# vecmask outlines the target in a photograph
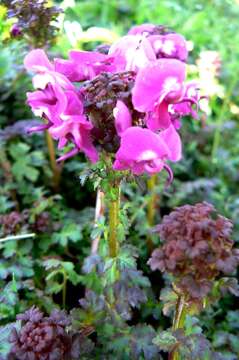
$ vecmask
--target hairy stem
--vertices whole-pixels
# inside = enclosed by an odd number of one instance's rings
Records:
[[[184,297],[183,295],[178,295],[178,299],[177,301],[176,308],[174,316],[172,329],[175,331],[175,330],[180,329],[184,327],[187,310]],[[169,360],[178,360],[180,359],[179,354],[177,350],[177,348],[175,348],[169,355]]]
[[[66,306],[66,299],[67,283],[67,275],[65,271],[63,271],[63,280],[62,295],[62,304],[64,310]]]
[[[154,225],[155,213],[155,208],[156,204],[157,196],[155,192],[155,188],[157,183],[157,176],[156,174],[152,176],[151,176],[148,181],[147,184],[148,190],[150,194],[150,196],[147,208],[147,219],[149,227],[151,227]],[[149,252],[151,253],[153,249],[153,243],[152,239],[150,235],[148,235],[147,238],[147,247]]]
[[[109,256],[113,258],[117,256],[119,244],[118,246],[118,238],[117,233],[119,222],[120,199],[120,183],[115,183],[113,189],[114,195],[113,199],[109,200],[109,233],[108,237],[109,245]]]
[[[53,186],[55,191],[58,192],[59,190],[60,179],[61,171],[61,166],[58,165],[56,161],[55,149],[53,140],[50,135],[48,131],[46,131],[46,140],[49,154],[50,164],[53,174]]]
[[[96,227],[99,220],[104,214],[104,198],[105,196],[103,192],[99,189],[97,191],[96,200],[95,213],[95,217],[94,222],[95,222],[94,226]],[[93,239],[91,249],[91,254],[97,254],[100,240],[100,236],[97,236],[97,237]]]

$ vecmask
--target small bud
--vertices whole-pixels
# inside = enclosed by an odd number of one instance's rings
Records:
[[[22,32],[19,26],[17,25],[19,24],[14,24],[11,29],[10,32],[11,36],[14,37],[20,37],[22,34]]]

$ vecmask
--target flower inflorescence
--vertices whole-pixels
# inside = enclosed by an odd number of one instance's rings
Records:
[[[194,205],[186,205],[178,208],[163,218],[163,222],[154,229],[158,232],[163,243],[161,247],[155,250],[148,262],[152,270],[158,270],[172,274],[176,280],[176,285],[184,294],[188,294],[189,298],[202,298],[206,296],[212,288],[214,279],[221,273],[227,274],[233,272],[238,264],[239,260],[239,251],[233,248],[234,241],[231,238],[232,224],[230,220],[220,215],[216,214],[215,208],[210,204],[205,202]]]
[[[67,328],[70,324],[70,320],[64,311],[53,310],[49,317],[44,317],[43,313],[38,308],[33,307],[24,313],[17,316],[17,319],[22,321],[22,326],[19,332],[14,327],[10,337],[10,341],[12,344],[11,352],[9,356],[10,359],[21,360],[47,360],[72,359],[71,352],[72,354],[72,344],[73,346],[72,336],[67,332]]]
[[[197,118],[197,112],[193,105],[198,106],[199,98],[196,83],[186,82],[186,61],[188,54],[186,40],[180,35],[169,31],[163,27],[150,24],[144,24],[132,28],[127,35],[121,38],[109,47],[102,47],[95,51],[69,51],[69,60],[57,59],[51,63],[42,49],[32,50],[25,58],[25,67],[36,74],[33,78],[33,84],[36,91],[27,94],[27,101],[35,114],[45,119],[45,124],[32,129],[32,131],[48,130],[51,136],[58,141],[58,146],[61,150],[69,143],[73,144],[73,148],[62,156],[59,161],[75,155],[82,150],[93,163],[99,160],[99,152],[103,150],[110,153],[114,159],[113,168],[120,171],[129,170],[136,175],[140,175],[145,172],[151,175],[165,169],[172,175],[171,170],[167,164],[168,160],[174,162],[179,161],[181,157],[181,141],[178,131],[181,125],[181,118],[187,114]]]
[[[23,212],[13,211],[8,214],[0,215],[0,227],[2,235],[5,236],[13,234],[17,234],[23,230],[27,230],[29,229],[33,231],[40,232],[45,232],[49,229],[50,223],[49,212],[45,211],[35,216],[34,221],[30,222],[29,220],[30,216],[30,211],[26,208]]]
[[[8,18],[17,18],[17,23],[14,24],[11,30],[12,37],[20,36],[22,35],[27,36],[29,42],[34,46],[44,46],[50,44],[54,41],[58,31],[58,29],[53,23],[57,18],[61,11],[59,7],[55,6],[50,6],[48,0],[3,0],[3,4],[8,8]]]

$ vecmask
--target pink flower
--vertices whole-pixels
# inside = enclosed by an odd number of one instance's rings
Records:
[[[67,101],[67,105],[63,112],[60,116],[49,129],[49,132],[54,139],[59,141],[58,148],[64,148],[69,140],[75,144],[75,148],[58,159],[59,161],[67,159],[69,157],[74,155],[80,151],[83,151],[89,158],[92,162],[96,162],[98,159],[98,154],[95,148],[92,143],[91,134],[91,130],[93,126],[87,119],[83,112],[83,106],[81,101],[76,93],[72,91],[66,92]]]
[[[128,170],[137,175],[144,173],[153,174],[166,168],[172,180],[172,172],[166,161],[178,161],[181,157],[181,140],[176,130],[181,126],[181,117],[187,115],[197,116],[197,108],[200,97],[194,83],[185,83],[186,73],[186,66],[184,62],[188,54],[185,40],[183,36],[173,33],[167,33],[164,27],[151,24],[142,24],[131,29],[128,34],[117,41],[109,48],[107,47],[108,54],[96,51],[83,51],[71,50],[66,60],[56,58],[52,63],[43,50],[37,49],[30,52],[26,57],[24,62],[26,69],[34,73],[33,84],[37,91],[27,94],[27,101],[36,116],[41,116],[46,123],[32,129],[31,132],[47,129],[53,138],[58,141],[58,146],[61,150],[69,143],[73,144],[74,148],[59,159],[62,160],[83,151],[93,163],[98,160],[97,150],[107,151],[112,155],[116,150],[114,165],[114,170]]]
[[[166,163],[166,160],[177,161],[181,159],[181,139],[172,125],[168,129],[158,134],[155,133],[150,130],[138,127],[130,127],[122,134],[120,147],[116,154],[116,159],[113,165],[114,170],[129,170],[136,175],[140,175],[145,172],[151,175],[160,172],[164,167],[170,174],[170,178],[172,178],[172,174],[171,170]]]
[[[31,106],[33,113],[37,116],[43,117],[47,119],[52,124],[64,111],[67,105],[67,99],[63,90],[59,85],[55,84],[48,84],[44,90],[38,90],[34,92],[27,93],[27,103]],[[38,131],[35,128],[29,131]]]
[[[73,89],[74,87],[72,83],[63,75],[55,71],[55,67],[49,60],[45,52],[41,49],[37,49],[29,52],[26,56],[24,60],[24,65],[27,70],[37,74],[33,77],[33,84],[34,88],[39,89],[44,89],[49,84],[57,84],[66,89]]]
[[[155,25],[154,24],[146,23],[144,24],[134,26],[129,30],[128,35],[136,35],[149,34],[155,29]]]
[[[129,71],[127,70],[137,71],[142,68],[146,66],[151,62],[156,60],[156,57],[152,47],[148,39],[139,35],[128,35],[123,37],[111,46],[109,50],[109,55],[115,58],[115,64],[118,71]]]
[[[168,105],[179,101],[182,97],[184,93],[184,83],[186,72],[185,64],[178,60],[172,59],[159,59],[140,70],[136,77],[135,85],[132,91],[132,99],[135,109],[139,111],[148,113],[146,117],[147,126],[152,130],[164,129],[171,125],[171,121],[170,115],[168,112]]]
[[[170,34],[162,35],[154,35],[147,37],[150,42],[154,50],[157,57],[158,58],[166,58],[177,59],[185,62],[188,56],[188,52],[185,39],[182,35],[175,33],[168,33]]]
[[[60,86],[56,85],[48,84],[44,90],[40,90],[27,94],[27,102],[31,107],[35,115],[40,116],[46,119],[48,123],[30,129],[30,132],[42,131],[43,130],[48,129],[50,134],[55,140],[59,140],[58,148],[63,148],[69,141],[74,143],[75,147],[68,153],[62,156],[59,161],[74,155],[80,151],[83,151],[89,158],[92,162],[96,162],[98,159],[98,154],[92,143],[91,136],[91,129],[94,128],[83,113],[83,105],[77,93],[72,90],[63,90]]]
[[[54,125],[49,128],[49,132],[54,139],[59,141],[58,148],[62,148],[66,146],[67,142],[70,141],[74,143],[75,147],[70,151],[59,158],[58,161],[62,161],[77,154],[79,151],[83,151],[88,158],[94,163],[98,161],[98,154],[95,148],[92,143],[91,134],[92,124],[88,121],[84,115],[73,115],[68,118],[66,116],[66,120]]]
[[[115,118],[115,125],[118,135],[121,136],[125,130],[131,126],[132,122],[131,114],[129,110],[125,104],[120,100],[118,100],[116,106],[113,111],[113,114]]]
[[[97,52],[91,51],[92,52],[86,51],[81,51],[73,50],[69,52],[69,60],[56,59],[54,60],[55,66],[56,71],[66,76],[69,80],[74,82],[92,79],[93,78],[102,72],[112,72],[115,70],[114,59],[113,57]]]
[[[178,103],[170,105],[169,110],[172,117],[179,118],[183,116],[187,116],[190,115],[197,120],[198,116],[198,112],[197,114],[198,107],[199,102],[201,98],[199,92],[199,86],[200,85],[195,82],[188,82],[185,86],[184,96],[183,96],[182,100]],[[195,109],[191,106],[195,105],[197,109]]]

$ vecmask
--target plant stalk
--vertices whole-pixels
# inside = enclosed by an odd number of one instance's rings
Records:
[[[117,234],[119,222],[120,199],[120,184],[116,183],[113,188],[114,192],[114,199],[110,200],[109,201],[109,233],[108,237],[109,245],[109,256],[113,258],[117,256],[119,244],[118,243],[118,236]]]
[[[174,316],[172,329],[175,331],[175,330],[184,328],[185,321],[187,312],[186,303],[185,305],[185,300],[184,296],[180,294],[179,296],[178,294],[178,299],[177,301],[176,308]],[[180,360],[179,354],[176,347],[169,355],[169,360]]]
[[[157,183],[157,176],[156,174],[152,176],[151,176],[147,182],[147,185],[150,196],[147,208],[147,220],[149,227],[152,227],[154,224],[155,215],[156,205],[157,196],[155,192],[155,188]],[[148,252],[151,253],[153,249],[153,243],[151,235],[149,234],[147,237],[147,244]]]
[[[66,299],[67,283],[67,273],[66,275],[65,271],[63,271],[63,280],[62,295],[62,305],[64,310],[66,307]]]
[[[58,192],[59,190],[60,179],[61,171],[61,166],[58,165],[56,160],[55,149],[53,140],[50,135],[48,131],[46,131],[46,140],[49,154],[50,164],[53,174],[53,186],[55,191]]]
[[[97,191],[96,200],[95,213],[95,217],[94,222],[95,222],[94,226],[97,227],[97,224],[99,220],[104,214],[105,207],[104,204],[104,199],[105,195],[99,188]],[[97,236],[97,237],[93,239],[91,249],[91,254],[97,254],[100,241],[100,236]]]
[[[235,86],[237,82],[237,76],[234,76],[234,77],[229,86],[226,94],[224,100],[223,104],[220,110],[220,114],[218,116],[216,123],[216,129],[214,135],[213,143],[212,146],[211,159],[214,163],[215,162],[217,157],[217,152],[220,144],[222,131],[223,122],[226,116],[227,111],[230,104],[230,100]]]
[[[11,164],[8,159],[6,153],[4,149],[0,149],[0,164],[3,170],[3,174],[7,183],[13,183],[14,181],[13,176],[11,170]],[[9,191],[9,192],[14,203],[15,203],[16,209],[18,212],[20,208],[20,207],[18,202],[16,189],[13,189]]]

